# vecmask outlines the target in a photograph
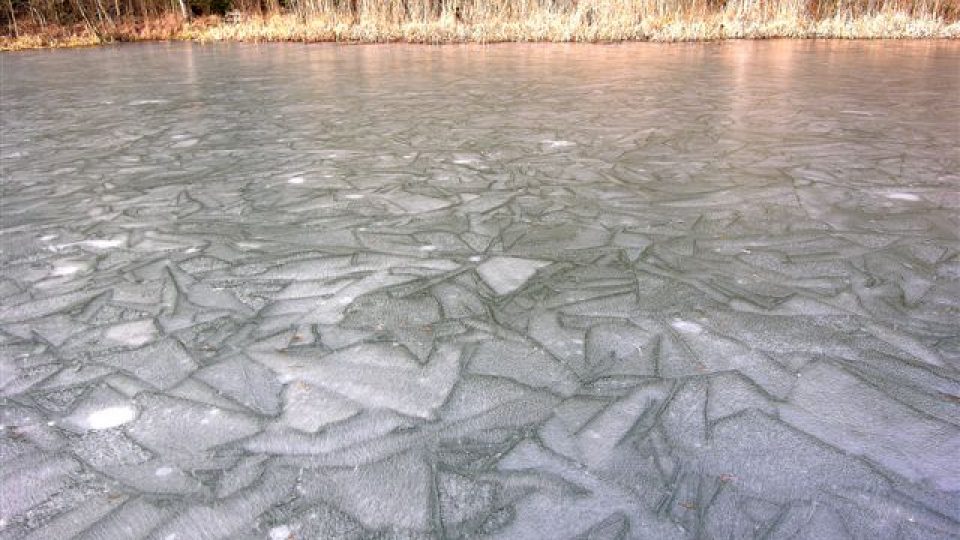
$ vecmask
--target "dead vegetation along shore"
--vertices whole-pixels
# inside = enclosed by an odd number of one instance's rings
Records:
[[[10,50],[43,47],[82,46],[115,41],[169,40],[174,39],[206,41],[318,41],[448,43],[455,42],[560,41],[596,42],[633,40],[680,41],[744,38],[960,38],[960,0],[271,0],[6,0],[0,49]]]

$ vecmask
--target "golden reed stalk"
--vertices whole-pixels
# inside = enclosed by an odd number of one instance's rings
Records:
[[[960,38],[960,0],[489,0],[295,0],[282,8],[275,1],[271,9],[256,8],[233,13],[229,21],[213,15],[187,21],[171,11],[147,18],[121,18],[95,28],[89,24],[19,27],[19,36],[0,37],[1,49],[87,45],[110,41],[177,39],[204,41],[399,42],[428,43],[538,41],[564,42],[655,41],[682,41],[742,38]]]

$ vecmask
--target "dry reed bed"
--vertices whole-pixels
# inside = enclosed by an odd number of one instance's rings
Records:
[[[814,14],[810,3],[798,0],[734,0],[721,4],[707,0],[690,0],[686,3],[669,3],[665,0],[618,0],[568,1],[565,7],[552,2],[546,4],[529,0],[459,1],[449,0],[433,10],[433,0],[410,7],[415,0],[360,0],[348,11],[325,0],[301,0],[288,9],[265,14],[243,15],[238,22],[228,23],[216,16],[186,21],[171,12],[139,23],[128,20],[106,24],[28,28],[17,37],[0,36],[0,49],[93,45],[101,42],[174,39],[202,41],[404,42],[425,43],[540,41],[563,42],[597,42],[639,40],[662,42],[752,38],[839,38],[850,39],[905,38],[960,38],[960,0],[929,4],[921,0],[911,3],[883,3],[873,0],[866,7],[841,1],[826,13]]]
[[[332,18],[317,17],[304,20],[294,15],[277,15],[253,18],[235,25],[220,25],[199,29],[185,29],[185,37],[201,41],[303,41],[392,42],[437,43],[478,42],[482,43],[530,41],[565,42],[600,42],[633,40],[666,42],[722,39],[811,38],[875,39],[882,38],[960,38],[960,22],[949,23],[934,17],[912,16],[899,11],[854,17],[839,16],[818,20],[812,20],[796,14],[786,13],[763,19],[739,18],[723,13],[706,13],[699,16],[675,16],[649,17],[632,24],[601,24],[583,25],[573,18],[565,16],[546,16],[520,20],[470,23],[466,24],[442,20],[381,25],[374,21],[346,22]]]

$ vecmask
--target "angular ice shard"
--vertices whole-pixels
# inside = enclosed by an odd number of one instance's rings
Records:
[[[92,497],[76,506],[61,513],[30,534],[21,537],[25,540],[41,540],[49,538],[76,538],[86,529],[105,516],[124,502],[124,497],[116,497],[112,500],[108,498]],[[42,515],[44,508],[37,513]]]
[[[883,489],[887,480],[878,474],[867,464],[784,424],[756,410],[749,410],[720,421],[714,426],[709,447],[705,448],[699,461],[704,472],[734,481],[737,487],[752,495],[773,502],[801,500],[821,490],[830,490],[841,478],[845,487],[855,487],[869,491]]]
[[[308,475],[302,482],[302,488],[306,495],[319,498],[346,512],[368,528],[375,529],[394,527],[425,530],[431,528],[431,509],[433,504],[432,471],[422,456],[415,453],[405,453],[384,461],[361,467],[320,469]]]
[[[960,491],[960,435],[955,426],[928,417],[883,395],[880,391],[846,371],[827,363],[815,363],[802,372],[796,389],[788,401],[780,407],[780,414],[784,421],[852,454],[863,456],[914,481],[931,483],[944,491]]]
[[[586,370],[593,375],[610,374],[649,376],[655,375],[657,371],[655,348],[656,344],[655,336],[633,325],[622,323],[617,324],[601,324],[591,327],[586,336],[585,349]]]
[[[558,409],[556,417],[544,425],[542,436],[546,446],[593,469],[605,464],[612,458],[617,447],[623,442],[627,435],[638,423],[641,416],[651,408],[659,406],[668,396],[669,386],[662,384],[641,386],[626,396],[608,405],[602,402],[566,402]]]
[[[112,477],[117,481],[142,493],[146,493],[166,495],[194,495],[202,492],[203,486],[199,479],[188,469],[181,468],[163,459],[156,459],[142,463],[121,465],[113,467],[106,467],[101,471],[106,475]]]
[[[244,414],[158,394],[142,394],[137,397],[137,402],[142,411],[138,418],[127,429],[130,436],[137,442],[161,455],[195,454],[219,445],[247,437],[261,429],[260,423],[253,417]]]
[[[250,356],[275,371],[285,381],[298,381],[323,388],[368,408],[385,407],[407,415],[425,418],[432,417],[436,408],[442,404],[459,376],[460,349],[452,344],[439,343],[424,367],[405,348],[388,344],[371,344],[356,345],[318,358],[301,358],[281,353],[250,352]]]
[[[548,388],[559,394],[568,395],[574,392],[579,384],[577,376],[573,371],[546,351],[529,342],[520,341],[490,340],[479,345],[469,359],[467,369],[472,373],[487,375],[495,375],[512,379],[535,388]]]
[[[71,482],[71,476],[80,472],[80,464],[73,459],[42,454],[31,454],[4,464],[2,473],[0,473],[0,518],[6,522],[23,512],[40,503],[63,488]]]
[[[284,392],[283,423],[288,426],[305,432],[314,433],[329,424],[349,418],[362,410],[358,404],[340,395],[302,381],[296,381],[288,384]]]
[[[232,496],[212,504],[192,506],[154,530],[149,538],[159,540],[188,538],[200,540],[209,540],[238,537],[241,533],[248,530],[261,514],[288,496],[296,479],[296,472],[272,466],[263,475],[257,484]]]
[[[535,471],[541,473],[532,477],[516,499],[516,516],[505,527],[489,537],[496,538],[525,538],[544,539],[564,537],[573,532],[583,531],[585,525],[598,524],[607,520],[613,512],[629,516],[630,524],[619,529],[627,529],[638,538],[685,538],[684,531],[668,521],[656,519],[653,510],[639,505],[634,491],[615,482],[605,482],[572,463],[549,453],[532,441],[521,441],[498,464],[498,469],[518,476]]]
[[[438,473],[436,480],[438,493],[440,518],[446,528],[453,529],[471,522],[478,526],[478,521],[484,518],[493,511],[497,500],[497,485],[492,482],[478,481],[456,473]]]
[[[242,459],[231,469],[223,473],[216,487],[216,496],[219,498],[225,498],[253,484],[257,479],[261,477],[267,465],[265,456],[249,456]]]
[[[453,203],[451,201],[401,191],[397,191],[382,199],[389,204],[397,206],[405,212],[410,213],[420,213],[433,211],[448,207]]]
[[[178,341],[168,338],[139,349],[99,356],[95,362],[119,368],[160,390],[169,389],[181,381],[199,366]]]
[[[204,368],[196,373],[195,377],[226,396],[256,412],[267,415],[274,415],[279,412],[280,404],[279,394],[281,386],[272,372],[261,365],[242,357],[238,357]]]
[[[108,341],[121,345],[132,347],[138,347],[146,344],[156,339],[157,335],[157,329],[152,320],[144,320],[118,324],[110,327],[105,331],[104,336]]]
[[[137,538],[144,537],[157,526],[172,516],[174,509],[166,506],[153,504],[142,498],[138,498],[127,502],[84,530],[77,536],[77,540],[107,540],[113,538]]]
[[[122,429],[89,431],[71,441],[69,448],[79,459],[95,469],[102,470],[116,466],[141,464],[150,460],[152,456],[149,452],[135,443],[123,433]]]
[[[477,272],[487,285],[498,295],[504,295],[515,291],[521,287],[532,277],[536,274],[537,270],[552,263],[545,261],[512,257],[494,257],[484,262],[477,267]]]

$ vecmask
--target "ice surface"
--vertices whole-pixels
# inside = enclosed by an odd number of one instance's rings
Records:
[[[776,42],[699,45],[531,46],[437,48],[162,44],[4,55],[0,214],[0,538],[101,540],[483,538],[605,539],[684,538],[959,538],[960,522],[960,179],[955,141],[960,140],[960,44],[949,42]]]

